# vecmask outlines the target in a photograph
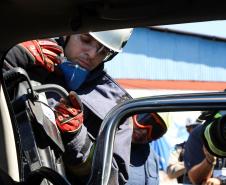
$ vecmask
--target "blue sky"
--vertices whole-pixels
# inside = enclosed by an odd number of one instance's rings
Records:
[[[160,26],[163,27],[176,30],[185,31],[202,34],[213,36],[223,37],[226,38],[226,21],[211,21],[207,22],[192,23],[182,24],[170,25]]]

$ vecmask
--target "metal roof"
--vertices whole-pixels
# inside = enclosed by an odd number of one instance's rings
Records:
[[[196,33],[187,31],[183,31],[169,28],[165,28],[158,26],[154,26],[152,27],[148,27],[152,30],[154,30],[162,32],[166,32],[178,34],[185,35],[189,35],[197,37],[200,37],[206,39],[218,41],[226,42],[226,38],[218,36],[214,36],[205,34]]]

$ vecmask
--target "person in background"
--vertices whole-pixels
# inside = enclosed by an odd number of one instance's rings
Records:
[[[186,141],[183,142],[175,145],[174,149],[170,154],[170,155],[167,168],[167,174],[171,179],[173,178],[177,178],[177,182],[179,183],[183,183],[184,174],[185,176],[186,174],[186,169],[184,165],[184,157],[185,145]],[[192,131],[192,130],[202,123],[199,119],[197,119],[194,121],[191,120],[193,119],[188,118],[185,123],[186,129],[189,135]]]
[[[151,142],[158,139],[164,135],[167,130],[167,126],[161,117],[156,113],[151,113],[147,114],[141,114],[133,116],[133,124],[134,126],[132,138],[131,155],[129,173],[129,180],[126,185],[159,185],[159,169],[158,158],[153,149],[151,148],[150,143]]]
[[[126,91],[117,84],[104,70],[104,64],[118,54],[125,45],[132,32],[132,29],[127,29],[113,30],[98,32],[93,32],[78,34],[52,39],[44,39],[28,41],[19,44],[14,47],[7,53],[4,64],[4,70],[6,71],[14,67],[21,67],[26,70],[31,80],[44,84],[56,84],[64,87],[67,91],[71,91],[67,100],[48,94],[47,95],[55,110],[56,122],[58,127],[61,132],[65,147],[65,151],[63,155],[64,162],[68,172],[72,178],[71,181],[77,184],[85,184],[89,178],[96,138],[102,122],[106,114],[116,105],[121,102],[131,98]],[[130,150],[132,134],[132,123],[130,118],[120,125],[116,134],[113,155],[112,168],[110,178],[111,184],[125,184],[129,178],[128,171],[130,160]],[[82,107],[76,97],[77,93],[82,103]]]
[[[206,111],[201,114],[202,120],[204,120],[203,124],[196,127],[190,135],[187,142],[186,141],[184,159],[185,165],[188,175],[188,179],[185,179],[184,183],[200,184],[207,185],[221,185],[225,184],[226,174],[224,173],[225,163],[225,158],[221,157],[222,158],[218,158],[207,150],[206,145],[204,144],[206,141],[204,137],[204,132],[205,128],[212,123],[217,123],[213,125],[218,125],[219,116],[220,115]]]

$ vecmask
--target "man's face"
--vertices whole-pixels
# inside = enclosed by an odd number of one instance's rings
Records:
[[[71,35],[69,40],[65,48],[65,55],[67,59],[74,63],[79,65],[84,68],[90,71],[91,71],[97,67],[109,53],[109,50],[91,36],[88,34],[74,34],[76,35]]]
[[[186,129],[189,134],[192,130],[192,127],[190,126],[186,126]]]
[[[186,129],[189,134],[190,134],[197,125],[189,125],[191,126],[186,126]]]

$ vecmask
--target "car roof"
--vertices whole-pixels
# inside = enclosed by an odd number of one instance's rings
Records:
[[[82,32],[103,30],[129,27],[146,26],[181,23],[214,20],[226,19],[226,2],[222,1],[187,0],[172,0],[168,1],[160,0],[104,0],[24,0],[2,0],[0,4],[1,9],[0,14],[1,25],[0,34],[0,51],[3,51],[16,44],[22,41],[38,38],[43,38]]]

